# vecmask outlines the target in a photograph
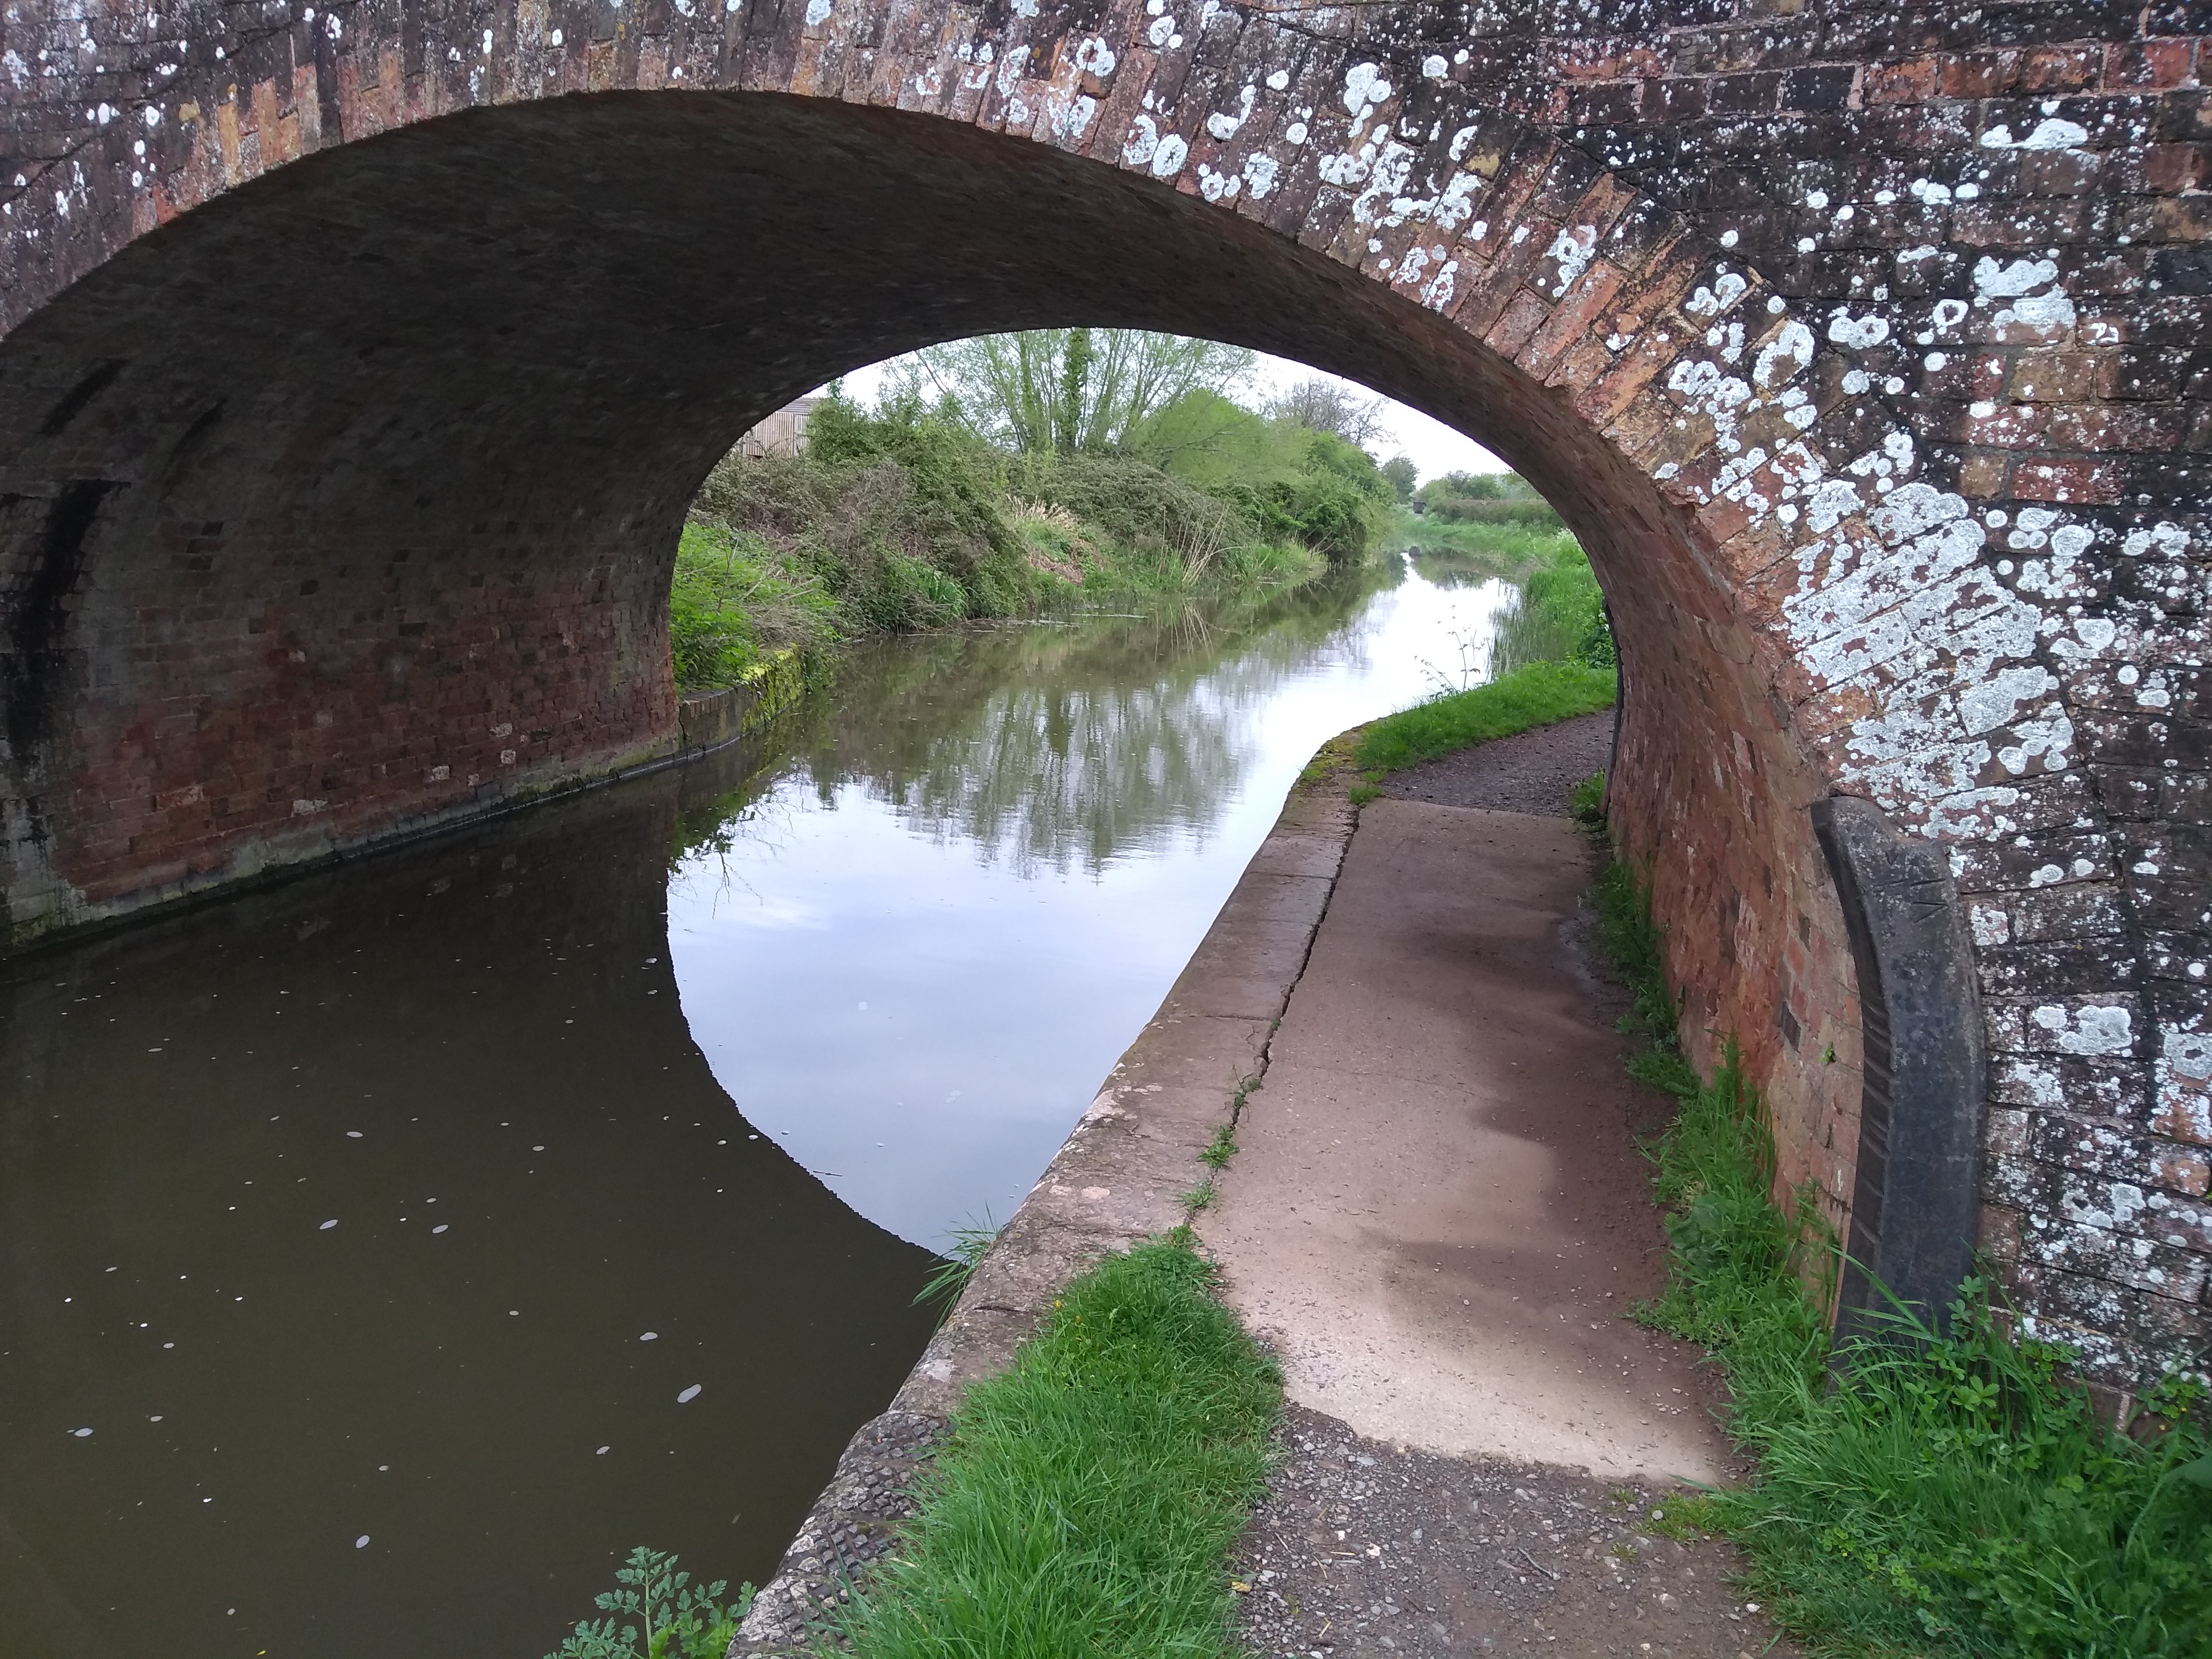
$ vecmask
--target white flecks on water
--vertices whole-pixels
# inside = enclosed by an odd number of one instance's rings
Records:
[[[611,1446],[603,1445],[595,1451],[595,1455],[605,1455],[611,1449]]]
[[[641,1334],[639,1339],[641,1341],[648,1342],[657,1340],[658,1332],[649,1330]]]
[[[702,1393],[702,1385],[695,1383],[683,1389],[677,1397],[678,1403],[688,1403]]]
[[[441,1234],[447,1230],[449,1224],[439,1224],[430,1231],[434,1234]]]
[[[358,1550],[367,1547],[371,1540],[368,1534],[362,1534],[355,1541],[355,1547]]]
[[[318,1230],[327,1231],[334,1228],[339,1224],[336,1218],[324,1220]]]
[[[356,1130],[346,1132],[347,1138],[358,1139],[363,1138],[363,1132]]]
[[[73,1437],[81,1438],[90,1437],[94,1431],[93,1428],[88,1426],[76,1428],[69,1431]]]
[[[542,1152],[547,1150],[546,1146],[543,1145],[533,1146],[532,1149],[534,1152]]]

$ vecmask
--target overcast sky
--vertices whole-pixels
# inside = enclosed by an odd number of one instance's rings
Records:
[[[1453,429],[1407,406],[1386,399],[1380,423],[1382,429],[1369,447],[1380,461],[1402,453],[1413,459],[1423,481],[1452,471],[1494,472],[1507,471],[1504,463]],[[1250,386],[1239,398],[1249,404],[1263,404],[1289,386],[1310,378],[1338,379],[1287,360],[1261,355]],[[844,378],[845,395],[866,404],[875,402],[883,380],[883,364],[859,370]],[[1376,395],[1355,385],[1352,389],[1364,398]]]

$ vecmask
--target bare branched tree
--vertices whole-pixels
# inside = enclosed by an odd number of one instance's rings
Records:
[[[1328,377],[1316,376],[1292,386],[1270,405],[1269,413],[1276,417],[1292,420],[1313,431],[1330,433],[1363,448],[1377,434],[1385,403],[1382,397],[1363,398],[1344,382]]]

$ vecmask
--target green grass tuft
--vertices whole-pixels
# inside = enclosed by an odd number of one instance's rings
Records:
[[[1365,773],[1376,774],[1403,769],[1464,747],[1612,707],[1617,695],[1617,677],[1613,671],[1540,661],[1492,682],[1437,697],[1372,723],[1361,738],[1355,762]]]
[[[1232,1125],[1224,1124],[1218,1128],[1212,1140],[1200,1154],[1201,1161],[1216,1171],[1224,1169],[1238,1150]]]
[[[1570,793],[1570,814],[1587,832],[1601,838],[1607,832],[1605,812],[1606,775],[1601,769],[1574,786]]]
[[[1011,1371],[973,1387],[957,1416],[951,1441],[921,1485],[921,1504],[900,1558],[879,1569],[857,1595],[844,1629],[859,1659],[1032,1659],[1069,1654],[1103,1659],[1233,1655],[1232,1601],[1225,1559],[1262,1492],[1282,1394],[1279,1374],[1212,1294],[1211,1267],[1172,1237],[1109,1259],[1066,1288],[1043,1331],[1021,1350]]]
[[[2094,1419],[2087,1392],[2066,1380],[2067,1350],[2021,1335],[1984,1280],[1969,1280],[1942,1333],[1899,1315],[1881,1340],[1860,1340],[1832,1356],[1823,1311],[1836,1254],[1808,1191],[1786,1212],[1771,1197],[1776,1162],[1759,1103],[1729,1054],[1715,1079],[1701,1083],[1678,1050],[1658,933],[1632,872],[1616,863],[1596,894],[1602,934],[1635,1001],[1623,1024],[1649,1044],[1634,1070],[1683,1097],[1680,1116],[1651,1149],[1669,1239],[1670,1282],[1642,1317],[1710,1348],[1728,1378],[1730,1434],[1757,1459],[1751,1483],[1667,1505],[1668,1519],[1734,1535],[1750,1553],[1749,1589],[1817,1654],[1975,1656],[1975,1659],[2179,1656],[2212,1651],[2212,1440],[2190,1413],[2202,1390],[2172,1381],[2151,1395],[2146,1439],[2118,1433]]]

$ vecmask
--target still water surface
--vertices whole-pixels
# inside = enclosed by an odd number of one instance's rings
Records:
[[[641,1540],[731,1580],[766,1577],[852,1431],[885,1405],[929,1334],[912,1299],[951,1227],[1009,1216],[1197,944],[1317,744],[1479,663],[1501,585],[1438,586],[1415,570],[1390,584],[1299,596],[1243,617],[1107,618],[886,643],[849,661],[835,689],[760,744],[0,969],[0,1655],[379,1659],[545,1653]]]

